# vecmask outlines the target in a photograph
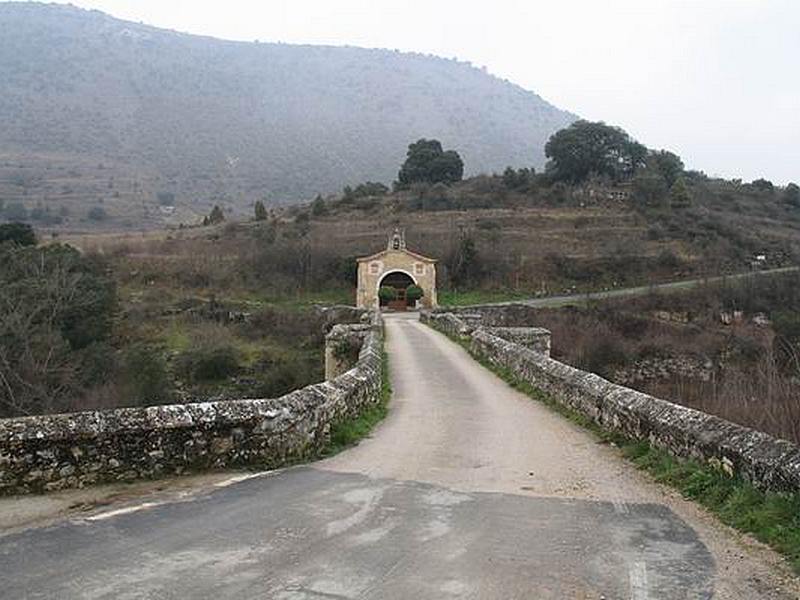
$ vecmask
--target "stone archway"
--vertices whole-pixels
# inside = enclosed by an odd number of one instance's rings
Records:
[[[390,282],[395,289],[405,290],[411,283],[422,289],[422,298],[415,305],[424,308],[433,308],[437,306],[436,285],[436,260],[419,254],[407,249],[403,232],[396,229],[390,238],[387,249],[358,259],[358,284],[356,292],[356,306],[360,308],[375,309],[382,304],[379,299],[380,286]],[[403,275],[392,275],[399,272]]]
[[[396,309],[405,309],[409,304],[405,296],[406,289],[411,285],[417,285],[417,282],[411,274],[403,270],[396,269],[386,273],[378,280],[378,290],[382,287],[391,287],[395,289],[397,293],[397,299],[387,303],[380,299],[378,305]]]

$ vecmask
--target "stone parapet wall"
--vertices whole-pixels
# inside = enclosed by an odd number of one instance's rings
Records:
[[[357,362],[359,356],[353,354],[353,350],[358,350],[363,344],[365,337],[370,333],[371,325],[355,325],[337,324],[332,327],[325,338],[325,380],[331,380],[351,369]]]
[[[249,466],[272,468],[312,457],[327,444],[332,424],[344,419],[354,418],[367,406],[381,401],[383,324],[376,313],[366,334],[355,367],[331,380],[308,386],[277,399],[249,399],[88,412],[0,420],[0,495],[49,491],[98,483],[160,477],[199,470]]]
[[[550,356],[551,348],[551,334],[549,330],[543,328],[525,327],[483,327],[485,331],[507,341],[530,349],[538,353]]]
[[[474,327],[458,316],[452,313],[441,312],[437,311],[420,311],[420,321],[427,324],[440,331],[452,337],[468,337],[474,328]]]
[[[590,418],[604,428],[635,440],[644,440],[677,456],[711,464],[732,475],[740,476],[762,490],[800,492],[800,447],[761,432],[615,384],[595,374],[579,370],[551,358],[547,355],[496,335],[491,328],[477,327],[466,336],[474,353],[491,363],[509,370],[516,376],[539,389],[555,401]],[[437,313],[435,317],[422,319],[435,328],[449,334],[453,320],[445,318],[443,313]]]
[[[460,307],[435,308],[435,313],[442,314],[452,313],[464,321],[489,327],[526,327],[535,320],[538,309],[525,303],[508,303],[481,305],[475,305]]]

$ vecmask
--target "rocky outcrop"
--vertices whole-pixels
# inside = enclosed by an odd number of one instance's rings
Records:
[[[466,327],[470,330],[466,336],[473,353],[496,365],[503,367],[548,395],[552,399],[589,418],[606,429],[636,440],[644,440],[677,456],[711,464],[730,474],[742,477],[762,490],[800,492],[800,448],[794,444],[695,410],[668,402],[611,382],[595,374],[582,371],[550,358],[548,354],[524,346],[499,336],[488,327],[470,328],[455,315],[446,316],[442,313],[424,314],[422,320],[448,334]]]
[[[298,390],[277,399],[251,399],[90,412],[0,420],[0,494],[40,492],[83,486],[93,483],[152,478],[198,470],[248,466],[272,468],[312,457],[327,444],[332,424],[358,415],[365,407],[380,401],[381,383],[382,323],[377,314],[365,333],[355,366],[336,378]]]

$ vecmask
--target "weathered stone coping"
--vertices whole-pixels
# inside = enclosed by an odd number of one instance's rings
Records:
[[[421,320],[450,335],[459,335],[468,340],[473,351],[493,364],[508,369],[521,379],[530,383],[558,402],[588,417],[601,426],[635,440],[644,440],[677,456],[711,464],[730,474],[742,477],[760,489],[795,493],[800,491],[800,447],[792,443],[693,409],[674,404],[611,382],[595,374],[580,370],[550,358],[546,353],[539,352],[502,338],[488,327],[469,328],[454,315],[447,317],[440,313],[426,313]],[[460,333],[465,326],[470,331],[465,335]]]
[[[0,494],[39,492],[82,486],[93,483],[158,477],[190,471],[238,466],[276,467],[313,456],[323,448],[329,439],[331,425],[340,420],[357,416],[366,406],[380,401],[382,369],[381,360],[383,333],[381,317],[375,313],[354,367],[334,379],[297,390],[277,399],[247,399],[63,414],[0,420]]]

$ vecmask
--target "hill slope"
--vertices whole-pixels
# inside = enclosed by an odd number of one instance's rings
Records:
[[[157,192],[177,193],[177,202],[202,210],[216,200],[242,210],[262,195],[279,203],[336,191],[343,185],[368,180],[392,181],[410,140],[433,136],[462,153],[468,173],[498,170],[507,166],[542,165],[544,143],[550,134],[576,118],[527,91],[464,63],[429,56],[355,48],[231,42],[173,32],[114,19],[100,12],[59,5],[0,3],[0,123],[0,196],[11,200],[18,192],[28,202],[53,201],[53,196],[92,196],[97,201],[120,199],[129,220],[154,219],[161,215],[153,201]]]

